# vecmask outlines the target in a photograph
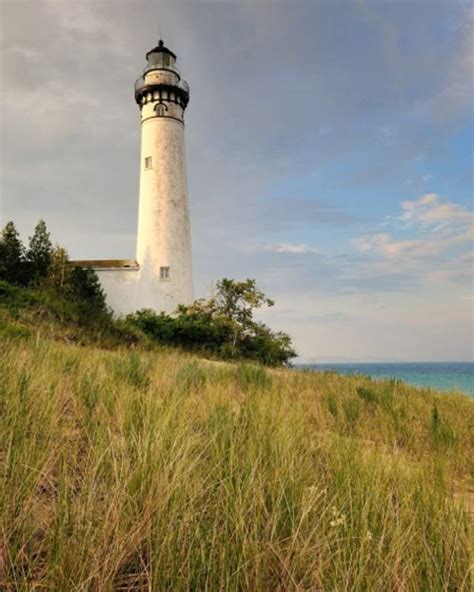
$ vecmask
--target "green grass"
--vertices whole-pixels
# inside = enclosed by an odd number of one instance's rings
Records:
[[[0,533],[3,552],[0,568],[1,590],[108,591],[336,591],[469,591],[470,533],[469,508],[472,474],[474,413],[472,400],[462,395],[422,391],[394,381],[376,382],[363,378],[208,362],[176,351],[110,351],[56,342],[18,329],[5,330],[1,336],[0,411]]]

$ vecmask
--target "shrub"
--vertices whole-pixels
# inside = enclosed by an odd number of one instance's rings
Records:
[[[378,397],[374,390],[370,388],[361,386],[360,386],[356,388],[356,391],[360,398],[364,400],[367,403],[372,403],[376,404],[378,401]]]
[[[27,338],[31,336],[31,332],[26,326],[17,324],[7,324],[0,318],[0,334],[3,339],[23,339]]]
[[[13,285],[5,281],[0,280],[0,300],[3,306],[11,310],[15,310],[32,305],[38,302],[38,296],[32,291],[23,289],[15,285]]]
[[[270,306],[274,303],[263,295],[256,287],[255,279],[242,282],[225,279],[217,283],[215,292],[209,300],[199,300],[188,306],[179,306],[175,315],[157,314],[150,310],[141,310],[127,317],[127,323],[131,324],[158,342],[181,347],[193,351],[210,354],[223,359],[242,359],[251,360],[271,366],[279,366],[288,364],[290,359],[296,356],[289,336],[281,332],[273,332],[264,324],[253,320],[253,310],[265,304]]]

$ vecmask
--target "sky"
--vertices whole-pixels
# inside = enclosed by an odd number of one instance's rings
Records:
[[[303,362],[473,360],[473,72],[473,8],[470,3],[453,1],[239,1],[189,2],[0,0],[2,57],[1,68],[2,99],[0,123],[0,224],[14,220],[25,241],[39,218],[45,218],[54,240],[67,248],[72,259],[134,258],[136,237],[139,163],[139,112],[133,98],[133,84],[145,65],[145,54],[161,36],[178,57],[178,64],[192,91],[186,115],[186,143],[196,297],[208,297],[214,282],[222,277],[253,278],[277,304],[259,316],[274,329],[289,332]]]

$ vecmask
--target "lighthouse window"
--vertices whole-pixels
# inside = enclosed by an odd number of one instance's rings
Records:
[[[160,279],[164,280],[170,278],[170,267],[160,267]]]
[[[145,169],[151,169],[152,167],[152,158],[150,155],[149,157],[145,157],[144,161],[144,165]]]
[[[154,109],[157,116],[161,117],[165,115],[165,112],[167,109],[166,105],[161,103],[159,103],[155,105]]]

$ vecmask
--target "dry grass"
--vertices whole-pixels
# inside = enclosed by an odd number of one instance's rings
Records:
[[[399,383],[293,371],[268,371],[256,366],[211,364],[177,352],[110,352],[40,339],[9,339],[2,341],[2,372],[0,378],[1,440],[0,533],[3,550],[0,584],[3,590],[108,591],[308,591],[469,591],[470,533],[467,503],[473,454],[474,403],[466,397],[418,390]]]

